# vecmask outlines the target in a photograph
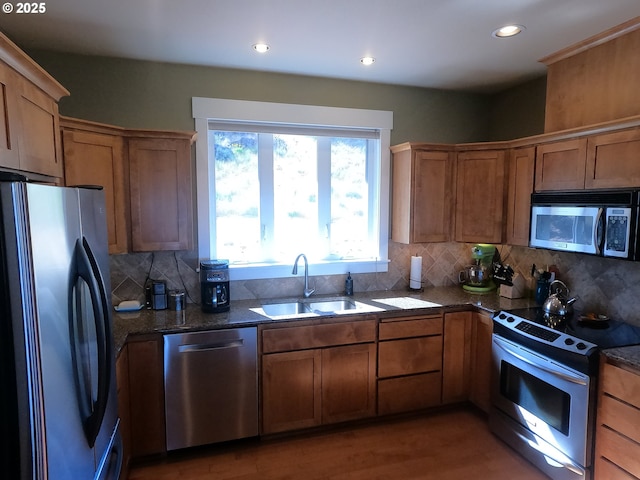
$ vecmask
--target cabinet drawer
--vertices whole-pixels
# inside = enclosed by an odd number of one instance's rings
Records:
[[[628,472],[640,478],[640,445],[632,441],[612,430],[604,426],[599,425],[596,434],[597,443],[596,450],[596,458],[603,457]],[[612,478],[618,479],[623,477],[616,476]],[[597,478],[604,478],[599,475]]]
[[[442,335],[380,342],[378,346],[378,374],[379,378],[407,375],[418,373],[423,373],[433,371],[440,371],[442,368]]]
[[[640,442],[640,410],[606,395],[600,396],[600,403],[598,415],[598,424],[605,425],[637,442]]]
[[[599,480],[636,480],[638,478],[629,474],[613,463],[605,458],[599,456],[595,461],[595,477]]]
[[[361,321],[316,325],[281,328],[265,329],[262,333],[262,353],[267,353],[317,348],[340,345],[374,342],[376,337],[376,320],[364,320]]]
[[[394,320],[382,321],[379,326],[379,339],[384,340],[400,338],[406,338],[431,335],[438,335],[443,333],[443,318],[440,314],[436,316],[420,317],[408,317],[401,320]]]
[[[601,378],[602,386],[602,391],[610,395],[634,406],[640,409],[640,375],[628,371],[605,362],[603,369]]]
[[[416,375],[405,377],[381,380],[378,381],[378,413],[382,415],[412,411],[439,405],[441,401],[441,372],[434,372],[432,373]]]

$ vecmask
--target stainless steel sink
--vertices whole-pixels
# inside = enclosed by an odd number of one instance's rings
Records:
[[[265,304],[261,306],[266,315],[271,317],[288,316],[305,313],[308,313],[308,311],[305,304],[301,302],[290,302],[286,303]]]
[[[310,302],[307,304],[310,311],[317,313],[323,312],[332,313],[341,311],[357,309],[357,305],[353,301],[345,300],[332,300],[330,301],[326,301]]]
[[[356,302],[349,300],[340,299],[338,300],[329,300],[288,302],[268,304],[263,304],[262,309],[266,315],[273,318],[276,317],[293,316],[303,314],[329,315],[340,312],[351,310],[356,310],[359,308]]]

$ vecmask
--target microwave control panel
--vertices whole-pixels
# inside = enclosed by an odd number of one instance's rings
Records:
[[[629,248],[629,241],[631,217],[631,208],[609,207],[606,211],[605,256],[614,256],[627,257]]]

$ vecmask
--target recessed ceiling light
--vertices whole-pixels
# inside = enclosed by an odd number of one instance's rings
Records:
[[[513,25],[508,25],[501,27],[497,29],[492,32],[492,36],[499,38],[505,38],[514,36],[522,32],[525,28],[524,26],[515,24],[511,24]]]
[[[375,58],[371,57],[364,57],[360,59],[360,61],[361,63],[366,66],[371,65],[375,62]]]
[[[266,44],[262,43],[258,43],[253,45],[254,50],[258,52],[259,53],[263,53],[267,52],[270,48],[270,46]]]

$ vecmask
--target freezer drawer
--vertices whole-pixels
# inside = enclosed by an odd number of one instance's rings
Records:
[[[180,334],[164,335],[164,372],[167,451],[194,446],[249,437],[258,435],[257,341],[257,328],[242,328]]]

